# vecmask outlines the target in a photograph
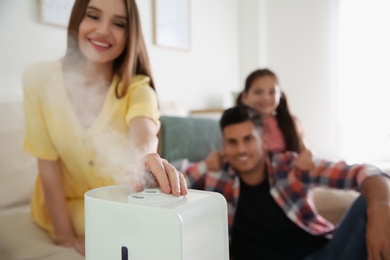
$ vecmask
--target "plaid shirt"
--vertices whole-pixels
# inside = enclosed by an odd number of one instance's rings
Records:
[[[322,186],[339,189],[347,189],[360,190],[360,186],[367,177],[371,176],[385,174],[375,167],[370,165],[348,165],[344,162],[333,162],[321,160],[316,161],[316,167],[310,171],[301,171],[292,165],[297,155],[296,153],[287,152],[279,154],[271,154],[269,159],[265,160],[268,170],[268,180],[270,184],[270,193],[277,203],[283,210],[288,217],[301,228],[314,235],[329,234],[334,231],[334,225],[319,215],[315,209],[311,194],[312,188],[316,186]],[[204,161],[189,166],[185,173],[188,188],[219,192],[224,196],[228,204],[228,215],[229,230],[231,232],[240,192],[240,183],[239,178],[235,171],[226,163],[223,164],[221,170],[217,172],[208,171]]]

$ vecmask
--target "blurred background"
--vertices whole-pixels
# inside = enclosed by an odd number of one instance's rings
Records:
[[[343,159],[350,161],[369,161],[385,165],[390,163],[390,120],[386,117],[390,110],[390,80],[388,76],[390,56],[389,14],[390,4],[389,0],[330,0],[324,1],[302,0],[189,0],[189,48],[184,50],[159,46],[154,43],[155,23],[154,0],[137,0],[144,34],[152,66],[160,103],[173,102],[189,110],[222,109],[233,105],[233,95],[242,89],[245,77],[254,69],[267,67],[275,71],[279,77],[282,89],[286,92],[293,112],[304,125],[306,140],[319,157]],[[48,23],[42,20],[42,7],[45,0],[0,0],[0,102],[18,102],[22,101],[21,74],[26,65],[37,62],[57,59],[63,56],[66,46],[66,27]],[[63,5],[69,1],[45,1]]]

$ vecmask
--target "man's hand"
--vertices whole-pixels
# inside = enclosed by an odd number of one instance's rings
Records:
[[[366,241],[368,253],[368,260],[390,260],[390,205],[383,203],[374,203],[367,206],[367,220],[366,237]]]

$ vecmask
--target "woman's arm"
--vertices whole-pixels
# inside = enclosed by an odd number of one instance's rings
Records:
[[[151,183],[157,181],[163,192],[175,195],[183,195],[187,194],[187,190],[183,174],[178,171],[171,165],[157,154],[158,140],[157,134],[159,129],[158,116],[159,118],[158,103],[156,93],[148,84],[148,82],[139,82],[139,84],[135,85],[130,88],[132,92],[129,101],[129,107],[125,119],[128,124],[128,138],[131,158],[128,159],[136,164],[141,163],[139,168],[135,166],[132,170],[144,171],[147,170],[141,180],[133,180],[132,184],[136,191],[148,186],[148,181],[151,180]],[[133,177],[140,176],[137,172]],[[148,173],[149,171],[153,176]]]
[[[171,165],[167,161],[163,159],[156,153],[158,144],[158,140],[157,136],[158,128],[156,124],[153,120],[140,116],[131,120],[129,126],[129,132],[130,146],[135,147],[136,160],[143,160],[145,166],[157,180],[158,184],[164,192],[176,195],[183,195],[187,194],[187,189],[183,174],[178,171]],[[141,189],[144,187],[136,187],[136,189]]]
[[[66,206],[66,200],[62,182],[62,173],[58,161],[51,161],[38,159],[38,164],[39,174],[41,178],[45,200],[49,213],[51,221],[53,225],[56,244],[75,248],[80,254],[84,255],[84,239],[76,237]]]
[[[156,123],[152,120],[148,118],[140,116],[135,118],[130,121],[129,126],[129,134],[130,146],[135,147],[137,156],[139,155],[139,159],[143,158],[146,155],[150,153],[157,153],[158,140],[157,136],[158,130]]]

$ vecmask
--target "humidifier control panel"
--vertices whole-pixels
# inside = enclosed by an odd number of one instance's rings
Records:
[[[130,194],[128,197],[128,202],[132,204],[151,205],[162,205],[170,203],[177,202],[183,199],[183,196],[175,196],[171,194],[167,194],[161,191],[163,190],[160,189],[146,189],[142,191],[137,193]]]

